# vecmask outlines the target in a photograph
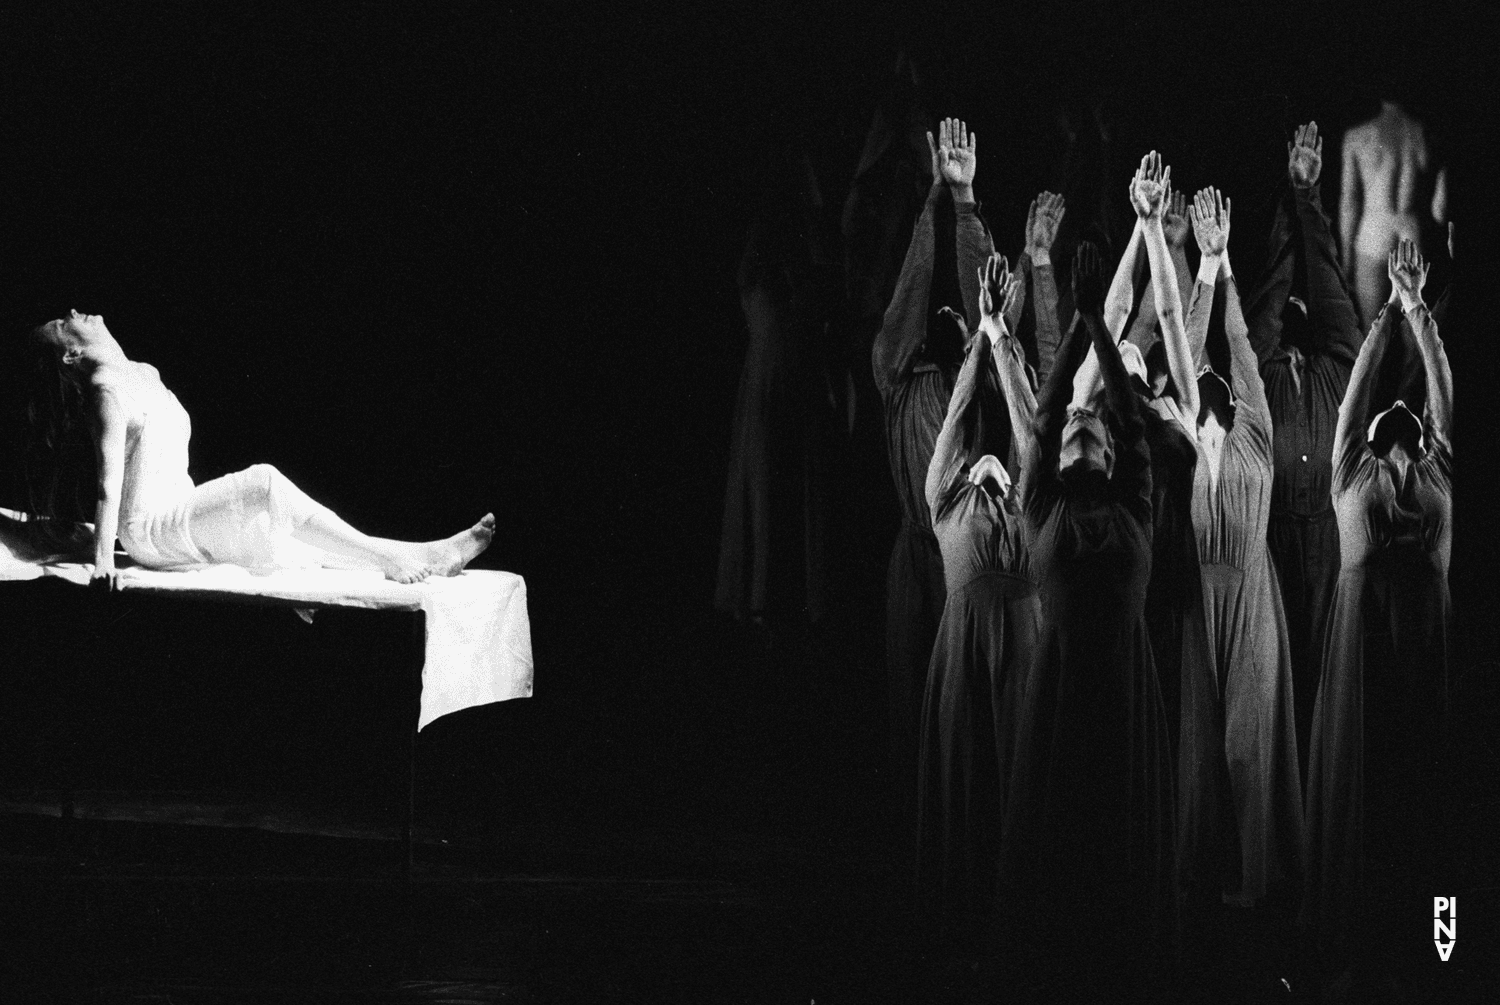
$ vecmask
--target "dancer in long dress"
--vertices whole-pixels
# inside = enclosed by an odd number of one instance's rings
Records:
[[[1408,911],[1430,911],[1437,891],[1450,889],[1440,865],[1453,851],[1444,837],[1447,814],[1444,749],[1450,598],[1447,578],[1452,546],[1452,377],[1435,322],[1420,298],[1428,269],[1412,242],[1404,241],[1387,259],[1393,296],[1376,320],[1357,362],[1339,416],[1332,490],[1344,556],[1325,641],[1325,668],[1316,704],[1306,801],[1308,865],[1303,921],[1314,926],[1334,968],[1355,964],[1356,948],[1374,955],[1405,951],[1371,934],[1383,914],[1391,925],[1405,924]],[[1370,419],[1372,387],[1380,359],[1404,324],[1409,324],[1426,368],[1427,399],[1421,422],[1399,401]],[[1377,878],[1393,885],[1372,890]]]
[[[1191,276],[1183,248],[1190,228],[1185,197],[1174,192],[1160,220],[1152,227],[1139,213],[1105,300],[1104,320],[1112,335],[1133,345],[1146,359],[1146,380],[1135,385],[1146,407],[1142,413],[1152,464],[1152,569],[1146,597],[1146,618],[1173,751],[1178,749],[1182,677],[1201,661],[1204,647],[1200,592],[1197,581],[1198,556],[1191,523],[1192,487],[1197,455],[1192,433],[1197,411],[1195,369],[1182,332],[1183,307],[1191,293]],[[1153,152],[1143,162],[1159,172],[1159,157]]]
[[[1079,313],[1037,406],[1034,448],[1022,477],[1021,494],[1042,601],[1042,636],[1025,686],[1001,840],[1001,895],[1010,936],[1063,954],[1075,976],[1157,958],[1141,950],[1161,947],[1152,934],[1172,935],[1170,879],[1174,806],[1170,751],[1143,610],[1151,559],[1151,467],[1138,400],[1120,352],[1102,319],[1103,284],[1097,250],[1085,242],[1075,256],[1073,287]],[[1166,178],[1138,182],[1149,215],[1162,213]],[[1103,394],[1076,376],[1090,343],[1102,374]]]
[[[1339,529],[1331,499],[1332,456],[1339,409],[1364,336],[1321,203],[1318,185],[1322,163],[1322,143],[1315,122],[1297,128],[1288,153],[1288,186],[1277,206],[1266,275],[1245,303],[1249,337],[1257,357],[1273,422],[1274,478],[1267,536],[1288,623],[1299,752],[1307,749],[1322,660],[1322,643],[1330,601],[1339,571]]]
[[[1263,385],[1249,340],[1228,257],[1230,205],[1217,191],[1203,190],[1195,198],[1191,219],[1202,255],[1187,327],[1191,349],[1200,367],[1196,440],[1200,457],[1193,483],[1192,525],[1196,538],[1208,643],[1206,657],[1183,689],[1183,742],[1179,754],[1179,868],[1184,888],[1200,898],[1252,907],[1274,889],[1291,893],[1300,879],[1302,818],[1287,628],[1266,542],[1273,477],[1272,425]],[[1205,350],[1215,297],[1221,299],[1230,368],[1227,383],[1210,367]]]
[[[28,451],[28,482],[39,491],[32,499],[38,516],[55,516],[44,486],[54,485],[61,430],[88,426],[96,453],[98,487],[92,581],[113,590],[119,585],[114,553],[117,539],[134,562],[155,570],[228,563],[254,569],[318,566],[376,570],[403,584],[458,573],[491,543],[495,524],[491,513],[468,530],[442,540],[420,543],[377,538],[361,533],[309,497],[272,466],[264,463],[195,486],[188,472],[189,416],[153,366],[130,359],[99,316],[70,311],[68,315],[34,329],[31,340],[45,392],[34,402],[30,432],[37,449]]]
[[[919,785],[918,883],[924,904],[939,918],[965,930],[951,933],[959,941],[981,934],[984,926],[963,921],[983,918],[993,908],[1005,787],[1009,780],[1016,700],[1038,642],[1040,605],[1026,545],[1024,521],[1003,458],[1010,444],[995,439],[994,430],[1016,430],[1016,452],[1026,456],[1033,448],[1029,431],[1035,405],[1020,345],[1007,331],[1003,317],[1021,285],[998,256],[986,263],[980,297],[980,327],[959,373],[929,469],[926,492],[944,562],[947,599],[931,661],[923,709]],[[980,424],[981,412],[1007,409],[1011,422]],[[984,376],[994,366],[1003,402]]]
[[[823,385],[827,323],[832,313],[823,276],[820,231],[821,196],[810,161],[802,154],[778,162],[763,197],[740,263],[738,285],[749,338],[737,393],[722,520],[715,607],[739,620],[762,620],[770,612],[818,621],[826,611],[828,587],[826,453],[835,421]]]
[[[892,766],[902,834],[914,832],[917,761],[921,711],[932,649],[946,598],[942,561],[926,497],[927,474],[961,359],[961,339],[950,320],[938,319],[929,338],[929,323],[936,316],[929,308],[935,257],[935,214],[942,199],[951,198],[957,218],[956,246],[958,275],[965,317],[978,317],[978,274],[993,249],[973,195],[977,140],[959,120],[943,120],[938,141],[930,139],[934,182],[913,233],[899,280],[871,354],[875,381],[884,402],[887,456],[895,484],[902,521],[888,567],[886,631]]]

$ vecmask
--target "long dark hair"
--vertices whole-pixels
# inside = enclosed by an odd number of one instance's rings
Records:
[[[32,526],[36,545],[53,552],[77,552],[93,540],[81,523],[94,519],[94,502],[97,497],[97,460],[88,420],[89,385],[77,368],[65,363],[45,324],[31,330],[24,344],[29,365],[24,365],[17,464],[20,502],[34,519]]]

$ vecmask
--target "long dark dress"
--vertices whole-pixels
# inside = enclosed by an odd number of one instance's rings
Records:
[[[749,340],[738,386],[722,520],[715,607],[740,618],[765,615],[774,608],[818,620],[826,610],[828,585],[826,459],[834,417],[820,406],[812,374],[819,364],[813,343],[821,333],[820,319],[795,295],[781,273],[812,270],[809,262],[771,260],[753,231],[738,277]]]
[[[919,728],[928,667],[940,617],[946,601],[942,561],[924,489],[933,449],[945,416],[957,368],[924,359],[935,248],[935,212],[941,200],[951,198],[940,181],[933,186],[915,226],[897,286],[873,348],[873,372],[884,406],[887,456],[895,484],[902,522],[887,571],[887,657],[893,774],[905,821],[914,820]],[[957,264],[964,311],[969,318],[977,318],[978,268],[987,260],[992,247],[976,203],[955,204],[957,223]]]
[[[1038,935],[1052,948],[1079,953],[1078,962],[1139,948],[1171,923],[1170,875],[1174,816],[1172,774],[1166,727],[1144,616],[1144,603],[1151,562],[1151,464],[1138,401],[1102,319],[1089,314],[1076,320],[1039,401],[1034,429],[1037,447],[1023,475],[1021,493],[1042,600],[1042,635],[1024,693],[1002,839],[1001,885],[1011,928]],[[1058,461],[1073,375],[1082,361],[1086,332],[1091,332],[1102,365],[1115,458],[1111,479],[1080,490],[1059,478]]]
[[[1197,452],[1192,436],[1182,425],[1197,418],[1181,416],[1175,406],[1177,399],[1169,394],[1151,400],[1142,413],[1152,465],[1152,567],[1146,595],[1145,614],[1173,752],[1178,751],[1184,674],[1191,674],[1203,657],[1205,643],[1198,571],[1199,563],[1191,519],[1193,483]],[[1162,337],[1148,263],[1134,281],[1133,313],[1127,320],[1124,338],[1146,355]],[[1191,275],[1182,246],[1172,246],[1169,251],[1182,305],[1191,302]],[[1143,247],[1138,258],[1144,263],[1148,256]]]
[[[1005,786],[1009,778],[1016,698],[1038,641],[1040,607],[1024,537],[1024,524],[1014,491],[1001,500],[965,477],[966,460],[987,453],[1004,454],[1004,443],[978,443],[979,412],[1003,407],[984,378],[995,356],[1013,371],[1002,379],[1013,423],[1026,434],[1034,407],[1018,345],[1009,336],[995,349],[983,333],[975,338],[957,380],[929,470],[926,493],[944,562],[947,599],[932,656],[922,715],[918,810],[920,824],[917,853],[919,891],[926,906],[944,916],[983,915],[994,902]]]
[[[1351,370],[1363,339],[1354,304],[1341,271],[1328,220],[1323,211],[1318,188],[1290,186],[1278,205],[1271,235],[1268,272],[1246,304],[1250,340],[1257,357],[1274,428],[1274,480],[1267,536],[1287,619],[1299,750],[1306,751],[1311,729],[1313,700],[1318,686],[1326,618],[1339,569],[1339,540],[1330,487],[1335,428]],[[1299,374],[1294,357],[1282,343],[1282,314],[1292,293],[1299,260],[1305,276],[1308,338],[1298,348],[1303,361]]]
[[[1194,892],[1247,905],[1259,901],[1274,887],[1286,888],[1300,878],[1302,818],[1287,627],[1266,542],[1273,478],[1272,423],[1256,359],[1250,348],[1234,281],[1221,275],[1215,285],[1225,304],[1224,325],[1230,358],[1230,383],[1237,400],[1233,423],[1222,444],[1216,483],[1206,459],[1200,460],[1193,483],[1192,520],[1200,562],[1208,657],[1194,683],[1183,688],[1183,743],[1179,763],[1179,868],[1183,886]],[[1189,340],[1201,365],[1216,287],[1196,283],[1188,323]]]
[[[1441,838],[1444,821],[1444,730],[1450,602],[1447,577],[1451,553],[1452,459],[1450,443],[1452,379],[1432,316],[1421,306],[1404,316],[1423,351],[1427,385],[1423,450],[1404,485],[1388,462],[1373,455],[1366,440],[1370,392],[1381,355],[1398,335],[1403,316],[1395,304],[1380,312],[1357,364],[1340,417],[1333,486],[1343,554],[1324,650],[1325,668],[1315,710],[1306,803],[1308,866],[1303,922],[1318,925],[1324,946],[1339,957],[1367,940],[1371,872],[1405,871],[1412,884],[1387,914],[1431,911],[1431,898],[1446,889],[1437,864],[1453,851]]]

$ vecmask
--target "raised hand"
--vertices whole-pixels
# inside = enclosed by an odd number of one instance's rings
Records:
[[[1180,192],[1171,192],[1163,216],[1163,231],[1170,247],[1180,247],[1184,245],[1190,230],[1187,199],[1185,194]]]
[[[1402,239],[1397,248],[1391,251],[1388,257],[1388,275],[1395,295],[1399,295],[1404,309],[1409,309],[1421,303],[1421,295],[1427,276],[1429,265],[1424,261],[1414,241]]]
[[[1005,331],[1003,317],[1012,306],[1020,288],[1020,276],[1012,273],[1004,256],[994,253],[978,271],[980,283],[979,306],[981,316],[980,327],[992,340],[997,340]]]
[[[1293,185],[1300,187],[1308,187],[1316,185],[1320,176],[1322,161],[1322,142],[1316,122],[1312,122],[1297,128],[1292,142],[1288,143],[1288,172]]]
[[[969,133],[965,123],[957,119],[944,119],[940,124],[938,141],[934,146],[931,133],[928,134],[929,147],[933,154],[934,177],[939,177],[952,188],[961,190],[972,187],[977,165],[977,133]]]
[[[1102,306],[1104,291],[1101,262],[1097,247],[1093,243],[1085,241],[1079,245],[1075,254],[1072,269],[1072,283],[1076,308],[1081,313],[1098,313]]]
[[[1163,167],[1159,154],[1153,150],[1144,157],[1130,184],[1130,200],[1139,218],[1146,220],[1160,219],[1165,209],[1170,185],[1170,167]]]
[[[1226,252],[1230,225],[1230,202],[1216,189],[1206,188],[1196,193],[1190,213],[1192,226],[1201,254],[1206,257],[1222,255]]]
[[[1065,214],[1065,202],[1063,196],[1044,191],[1032,201],[1028,214],[1025,235],[1025,251],[1034,260],[1044,258],[1050,261],[1050,252]]]

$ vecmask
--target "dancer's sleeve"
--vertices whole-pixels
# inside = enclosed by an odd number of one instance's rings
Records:
[[[961,201],[955,200],[956,236],[956,257],[963,312],[970,330],[977,329],[980,317],[979,306],[979,275],[994,252],[993,240],[981,213],[979,201]]]
[[[1233,276],[1219,279],[1217,287],[1224,300],[1224,324],[1230,355],[1231,383],[1237,402],[1234,424],[1234,434],[1252,437],[1256,451],[1269,459],[1272,446],[1272,423],[1267,399],[1256,356],[1250,345],[1247,326],[1242,312],[1236,285]]]
[[[1001,388],[1005,398],[1012,431],[1017,470],[1023,472],[1030,471],[1038,449],[1033,427],[1037,405],[1027,374],[1023,348],[1013,336],[1006,334],[994,345],[992,350]]]
[[[974,406],[981,373],[988,367],[991,351],[989,338],[981,334],[972,339],[949,400],[946,416],[936,441],[925,481],[925,495],[935,522],[942,509],[942,504],[959,480],[965,458],[965,445],[973,439],[977,410]]]
[[[1419,304],[1405,314],[1418,346],[1426,373],[1426,401],[1423,418],[1424,432],[1431,449],[1435,448],[1446,454],[1451,453],[1451,433],[1453,410],[1453,389],[1452,374],[1436,321],[1426,307]]]
[[[908,374],[925,338],[934,256],[934,221],[936,204],[947,187],[939,180],[932,187],[917,221],[894,292],[873,346],[872,361],[875,382],[883,401],[889,399],[892,390]]]
[[[1293,185],[1293,193],[1302,234],[1304,263],[1307,276],[1307,300],[1311,351],[1326,353],[1351,366],[1360,351],[1363,334],[1356,309],[1345,279],[1328,220],[1322,209],[1319,189],[1316,185],[1304,187]]]
[[[1386,303],[1378,314],[1354,364],[1338,415],[1333,452],[1332,476],[1334,492],[1344,491],[1352,484],[1361,462],[1370,456],[1367,440],[1367,429],[1370,401],[1378,376],[1379,366],[1392,339],[1400,336],[1401,312],[1394,304]]]

